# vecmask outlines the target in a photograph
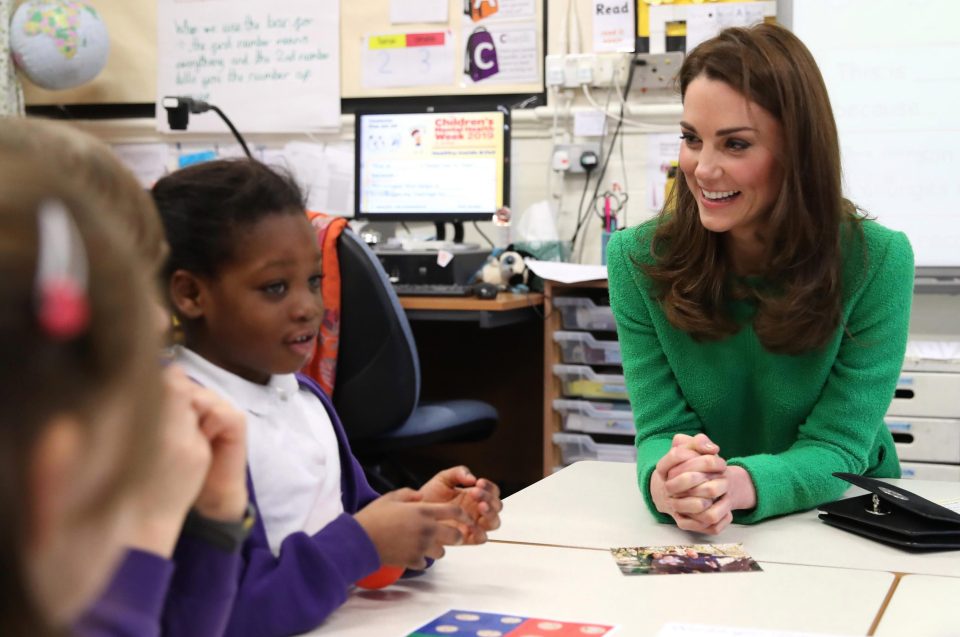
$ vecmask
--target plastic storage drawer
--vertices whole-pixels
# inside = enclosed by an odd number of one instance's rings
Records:
[[[583,434],[553,433],[553,442],[559,447],[563,464],[568,465],[578,461],[590,460],[626,462],[636,462],[636,448],[631,444],[598,443],[591,439],[589,435]]]
[[[553,334],[554,341],[561,346],[561,360],[567,364],[606,365],[621,365],[622,361],[619,341],[599,340],[588,332],[558,331]]]
[[[898,455],[901,460],[927,462],[960,463],[960,419],[936,419],[917,417],[888,417],[884,420],[894,437]]]
[[[565,431],[632,436],[635,434],[633,415],[628,403],[597,402],[582,400],[569,400],[557,399],[552,402],[554,410],[563,415],[563,427]]]
[[[567,397],[576,397],[612,400],[627,400],[627,392],[623,375],[598,373],[588,366],[557,364],[553,369],[555,375],[561,379],[563,386],[563,395]]]
[[[617,330],[611,307],[598,305],[591,298],[567,296],[553,297],[552,305],[561,312],[563,329],[613,331]]]
[[[906,462],[901,462],[902,479],[930,480],[937,481],[960,482],[960,466],[956,465],[933,464]]]
[[[890,416],[916,416],[938,418],[960,418],[960,374],[929,372],[902,372],[899,378],[895,396],[887,412]]]

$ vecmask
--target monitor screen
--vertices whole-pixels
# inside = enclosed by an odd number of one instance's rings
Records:
[[[488,110],[459,109],[447,111],[356,113],[355,162],[356,216],[372,220],[416,220],[449,221],[491,219],[496,211],[509,203],[509,115],[505,106]]]

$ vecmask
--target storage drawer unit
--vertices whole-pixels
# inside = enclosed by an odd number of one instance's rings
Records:
[[[960,465],[925,463],[901,462],[902,479],[909,479],[960,482]]]
[[[898,456],[901,461],[940,462],[960,464],[960,419],[938,419],[918,417],[901,417],[887,416],[885,421],[895,440]]]
[[[627,393],[623,374],[601,374],[596,372],[588,366],[556,364],[553,368],[554,373],[562,382],[563,388],[562,392],[564,396],[612,400],[627,400]]]
[[[554,333],[554,341],[560,345],[562,362],[566,364],[607,365],[621,365],[622,361],[619,341],[598,340],[590,332],[566,331],[559,331]]]
[[[581,400],[571,400],[557,399],[553,401],[553,409],[562,415],[562,424],[564,431],[620,435],[629,436],[631,441],[635,433],[633,415],[628,403],[616,403]]]
[[[905,372],[899,377],[895,396],[887,412],[888,416],[914,416],[938,418],[960,418],[960,374],[931,372]]]
[[[611,307],[598,305],[592,299],[584,297],[559,296],[553,298],[552,303],[554,307],[560,311],[562,318],[562,325],[565,330],[583,330],[616,331],[616,326]]]
[[[587,434],[558,433],[553,434],[553,441],[560,449],[562,464],[568,465],[578,461],[587,460],[630,462],[636,462],[636,448],[631,444],[597,443]]]

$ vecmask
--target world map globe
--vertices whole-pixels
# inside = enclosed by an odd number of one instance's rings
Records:
[[[109,39],[106,25],[93,7],[81,0],[25,0],[14,13],[10,25],[11,53],[16,64],[31,82],[43,88],[57,90],[72,88],[92,80],[105,66],[109,52]]]

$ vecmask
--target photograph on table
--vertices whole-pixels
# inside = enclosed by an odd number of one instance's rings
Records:
[[[677,545],[611,548],[611,552],[622,574],[629,575],[681,574],[762,571],[761,567],[743,548],[742,544],[694,544],[692,545]]]

